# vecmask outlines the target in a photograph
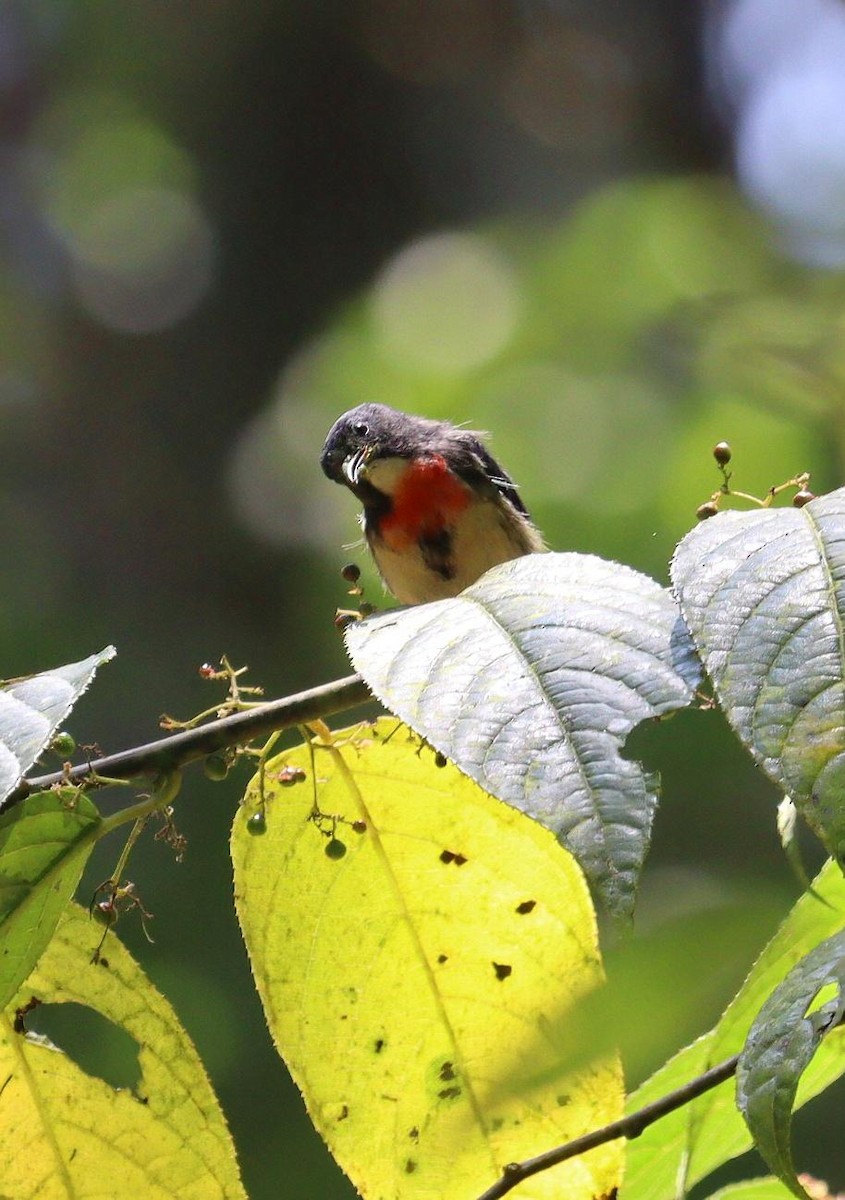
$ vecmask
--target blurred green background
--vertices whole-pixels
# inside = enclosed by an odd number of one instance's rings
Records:
[[[81,658],[111,641],[120,651],[72,719],[73,733],[109,752],[156,737],[159,713],[188,716],[218,699],[196,667],[225,653],[276,697],[348,672],[332,616],[345,594],[338,572],[358,534],[352,497],[323,479],[316,460],[327,428],[343,409],[372,398],[487,430],[551,544],[620,559],[665,581],[671,549],[720,480],[709,450],[721,438],[733,444],[736,486],[758,493],[806,468],[817,492],[843,483],[845,450],[845,8],[836,0],[733,0],[683,7],[665,0],[329,0],[321,4],[279,0],[3,0],[0,20],[0,674],[10,676]],[[326,1156],[264,1028],[232,910],[227,832],[247,770],[220,787],[189,771],[176,813],[189,847],[183,863],[149,837],[135,855],[129,872],[153,917],[151,946],[131,913],[119,931],[176,1006],[201,1051],[230,1120],[251,1197],[342,1200],[354,1193]],[[774,791],[747,762],[717,713],[695,713],[642,733],[637,747],[664,775],[664,795],[643,888],[644,935],[667,928],[668,979],[679,979],[661,1058],[712,1022],[754,951],[798,892],[776,843]],[[797,1160],[842,1189],[841,1097],[818,1102],[798,1127]],[[83,1057],[106,1035],[70,1022],[59,1040]],[[85,904],[120,852],[102,846],[79,895]],[[750,943],[723,914],[759,904],[765,912]],[[720,985],[695,1004],[708,955],[718,961]],[[654,996],[643,1020],[661,1024]]]

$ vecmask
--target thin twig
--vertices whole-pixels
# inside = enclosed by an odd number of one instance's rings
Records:
[[[739,1059],[738,1054],[715,1066],[676,1090],[618,1120],[535,1157],[521,1162],[509,1164],[498,1181],[478,1197],[478,1200],[498,1200],[527,1179],[560,1163],[618,1138],[634,1139],[654,1122],[722,1083],[735,1074]]]
[[[157,775],[173,770],[227,747],[243,744],[273,732],[347,710],[373,698],[360,674],[356,674],[194,728],[63,771],[25,779],[0,807],[4,811],[33,792],[49,788],[54,785],[103,776],[120,779]]]

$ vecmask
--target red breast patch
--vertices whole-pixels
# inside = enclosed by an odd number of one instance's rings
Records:
[[[435,455],[427,458],[411,461],[403,474],[393,495],[391,511],[380,522],[379,533],[392,549],[400,551],[424,537],[431,537],[453,523],[456,517],[471,504],[472,490],[452,472],[442,456]]]

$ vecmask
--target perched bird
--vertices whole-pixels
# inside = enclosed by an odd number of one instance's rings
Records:
[[[496,564],[546,548],[541,536],[533,524],[512,480],[485,448],[477,433],[442,422],[404,413],[381,404],[367,403],[346,412],[331,427],[322,452],[321,467],[329,478],[348,487],[364,506],[361,521],[366,540],[385,584],[401,604],[416,604],[456,595]]]

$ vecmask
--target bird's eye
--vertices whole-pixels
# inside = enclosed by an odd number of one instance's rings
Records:
[[[369,427],[367,423],[362,421],[358,421],[352,424],[352,431],[355,436],[365,438],[369,432]]]

